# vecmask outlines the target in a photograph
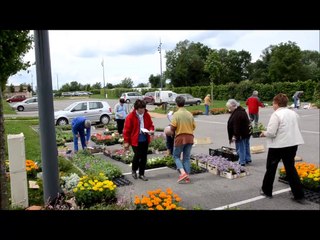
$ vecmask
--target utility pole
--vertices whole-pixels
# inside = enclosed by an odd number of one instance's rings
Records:
[[[162,56],[161,49],[162,43],[160,38],[160,43],[158,47],[158,50],[160,54],[160,91],[161,91],[163,86],[162,83]]]
[[[58,79],[58,74],[56,74],[57,78],[57,92],[59,90]]]
[[[105,80],[104,67],[104,59],[102,59],[101,66],[102,64],[103,74],[103,93],[105,97]]]

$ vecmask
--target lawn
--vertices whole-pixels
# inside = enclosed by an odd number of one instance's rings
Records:
[[[15,112],[11,107],[10,104],[3,100],[3,108],[4,114],[16,114],[16,110]]]

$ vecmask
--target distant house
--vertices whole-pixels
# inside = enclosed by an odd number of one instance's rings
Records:
[[[7,98],[17,95],[23,95],[27,97],[27,98],[32,97],[32,92],[28,92],[28,88],[27,84],[23,84],[23,86],[22,84],[23,90],[24,91],[20,92],[20,85],[14,86],[14,90],[13,94],[10,90],[10,86],[8,85],[6,85],[6,88],[4,92],[4,97]]]

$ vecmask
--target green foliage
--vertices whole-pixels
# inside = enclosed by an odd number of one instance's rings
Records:
[[[313,99],[313,101],[318,108],[320,108],[320,82],[319,80],[314,90]]]
[[[3,101],[3,113],[6,114],[17,114],[16,111],[15,111],[11,108],[10,104],[3,100],[2,103]]]
[[[157,150],[162,151],[167,149],[166,146],[165,139],[162,137],[154,137],[151,141],[149,145],[149,147],[154,149]]]
[[[72,162],[71,162],[63,157],[59,156],[58,157],[58,162],[59,172],[62,172],[62,175],[67,175],[72,173],[76,173],[78,176],[82,176],[83,175],[82,172],[73,165]]]
[[[76,188],[73,190],[77,204],[78,205],[85,208],[88,208],[94,205],[103,203],[107,204],[116,202],[116,185],[112,181],[108,180],[106,176],[102,173],[95,175],[83,176],[80,180]]]

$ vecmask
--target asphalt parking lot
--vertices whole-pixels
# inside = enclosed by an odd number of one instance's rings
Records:
[[[259,195],[259,191],[265,171],[267,151],[266,138],[251,138],[250,145],[264,145],[266,151],[258,154],[252,154],[252,164],[246,167],[250,174],[244,177],[232,180],[216,176],[210,173],[206,173],[196,174],[191,176],[191,184],[179,184],[176,182],[178,177],[177,171],[168,168],[164,168],[147,170],[146,175],[149,179],[149,181],[134,180],[131,176],[130,166],[117,162],[133,185],[118,188],[120,194],[124,194],[129,198],[138,195],[146,194],[147,191],[159,188],[165,189],[169,187],[183,198],[182,205],[190,209],[194,209],[198,208],[206,210],[234,209],[247,210],[320,210],[320,205],[316,203],[308,201],[308,205],[302,205],[291,200],[290,189],[288,185],[278,181],[278,173],[275,180],[273,192],[274,196],[271,200]],[[201,115],[195,117],[196,123],[195,138],[211,137],[212,143],[208,144],[197,144],[192,148],[192,153],[204,153],[208,154],[210,148],[216,149],[222,146],[229,146],[227,135],[226,125],[229,115],[224,113],[223,115],[211,115],[207,116]],[[305,144],[298,147],[297,155],[302,157],[303,161],[318,164],[319,166],[319,109],[299,109],[297,111],[301,118],[301,129]],[[260,121],[265,127],[274,109],[270,107],[260,109]],[[169,124],[167,118],[152,118],[156,127],[163,128]],[[72,100],[55,101],[54,106],[55,110],[60,110],[71,104]],[[112,108],[116,104],[117,100],[107,100]],[[28,114],[36,116],[37,112],[30,113],[18,113],[18,115],[26,115]],[[103,156],[108,161],[114,162],[116,161]],[[148,106],[151,110],[154,106]],[[279,168],[283,165],[280,162]]]

